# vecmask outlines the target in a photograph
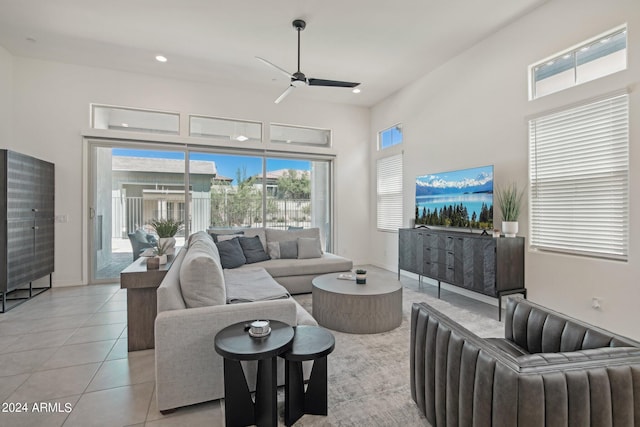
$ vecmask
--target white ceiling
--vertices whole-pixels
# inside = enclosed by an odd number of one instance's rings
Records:
[[[296,33],[290,23],[298,17],[307,21],[307,28],[302,33],[301,69],[308,77],[361,82],[361,93],[356,95],[344,88],[306,87],[298,89],[282,102],[299,102],[305,98],[365,106],[373,105],[547,0],[214,0],[0,0],[0,44],[15,55],[143,73],[222,85],[247,87],[273,95],[274,100],[289,84],[286,77],[256,60],[255,56],[262,57],[293,73],[296,68]],[[162,65],[153,58],[159,53],[170,60]]]

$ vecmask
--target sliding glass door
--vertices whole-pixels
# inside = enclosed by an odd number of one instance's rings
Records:
[[[187,235],[193,232],[232,228],[265,227],[287,229],[319,227],[326,251],[331,251],[331,160],[304,158],[267,157],[257,154],[228,154],[209,150],[172,149],[167,145],[157,145],[158,149],[145,148],[122,141],[117,145],[90,144],[90,158],[89,237],[91,250],[89,271],[91,284],[119,281],[120,272],[135,260],[145,248],[152,246],[154,231],[149,224],[152,219],[174,219],[184,222],[184,229],[176,236],[177,246],[182,246]]]
[[[331,245],[330,161],[278,158],[266,158],[265,184],[266,198],[266,221],[267,227],[288,229],[318,227],[325,245],[324,250],[330,251]]]

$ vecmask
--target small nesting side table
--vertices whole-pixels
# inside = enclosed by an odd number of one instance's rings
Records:
[[[220,331],[216,336],[214,342],[216,352],[224,358],[225,423],[227,427],[243,426],[252,425],[277,427],[277,356],[290,349],[294,335],[294,329],[286,323],[270,320],[271,333],[267,336],[262,338],[252,338],[248,332],[248,322],[240,322],[227,327]],[[240,361],[258,360],[255,402],[253,402]]]
[[[291,349],[280,355],[285,361],[285,426],[292,426],[303,414],[328,415],[327,394],[327,356],[335,349],[335,340],[333,335],[327,330],[321,327],[315,326],[300,325],[295,328],[295,333]],[[313,366],[306,392],[304,388],[304,383],[302,362],[313,360]]]

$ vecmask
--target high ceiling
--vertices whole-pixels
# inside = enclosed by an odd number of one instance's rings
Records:
[[[306,20],[307,27],[302,33],[301,69],[308,77],[361,82],[361,94],[353,94],[349,88],[301,87],[282,102],[299,102],[305,98],[365,106],[373,105],[514,20],[548,0],[210,0],[0,0],[0,44],[14,55],[52,60],[210,83],[218,85],[248,87],[278,97],[289,85],[288,78],[255,59],[258,55],[291,72],[296,70],[296,33],[291,24],[297,17]],[[159,63],[154,59],[159,54],[166,56],[169,62]]]

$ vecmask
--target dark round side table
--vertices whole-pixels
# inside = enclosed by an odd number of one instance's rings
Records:
[[[285,359],[285,426],[292,426],[303,414],[328,415],[327,394],[327,356],[335,349],[335,338],[328,330],[318,326],[299,325],[295,328],[295,334],[291,348],[279,356]],[[305,393],[302,362],[313,360],[313,366]]]
[[[248,321],[234,324],[221,330],[215,337],[215,349],[224,359],[225,420],[227,427],[252,425],[263,426],[277,426],[277,356],[291,348],[294,332],[292,327],[282,322],[276,321],[270,321],[271,332],[268,336],[260,338],[253,338],[248,334]],[[240,361],[249,361],[258,360],[255,402],[253,402]]]

